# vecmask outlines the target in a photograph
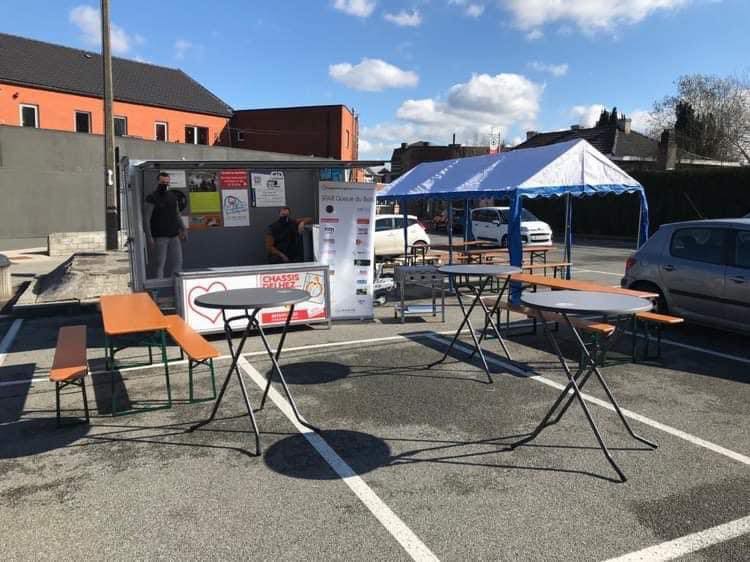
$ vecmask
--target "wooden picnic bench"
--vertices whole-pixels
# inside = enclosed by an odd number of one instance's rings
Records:
[[[604,292],[633,296],[654,301],[661,296],[657,293],[640,291],[618,287],[612,287],[588,281],[557,279],[553,279],[542,276],[527,274],[518,274],[511,276],[511,280],[535,287],[540,286],[549,288],[553,290],[570,290]],[[635,314],[633,320],[633,338],[632,355],[633,361],[637,361],[637,348],[636,341],[642,326],[646,342],[644,352],[644,357],[649,358],[648,354],[650,335],[648,325],[656,325],[657,333],[657,351],[656,358],[660,357],[661,349],[661,336],[664,328],[682,323],[684,319],[680,317],[650,311]]]
[[[84,423],[90,423],[90,419],[85,384],[85,378],[88,373],[87,350],[87,341],[86,326],[81,325],[63,327],[59,330],[53,362],[49,375],[49,380],[55,383],[56,407],[56,413],[57,427],[61,426],[60,391],[67,386],[77,386],[81,387],[85,416],[85,420],[80,421]]]
[[[216,386],[213,359],[219,356],[218,350],[204,338],[196,332],[178,315],[170,315],[165,317],[168,323],[167,330],[168,334],[180,348],[180,357],[184,360],[184,355],[188,355],[189,391],[189,403],[216,399]],[[212,396],[207,398],[199,399],[194,399],[193,370],[197,365],[204,365],[209,367],[211,376]]]

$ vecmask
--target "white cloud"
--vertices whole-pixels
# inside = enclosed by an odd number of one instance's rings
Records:
[[[461,6],[464,10],[465,14],[471,17],[477,18],[482,15],[485,9],[485,5],[481,3],[476,2],[472,2],[469,0],[449,0],[449,4],[454,5]]]
[[[193,44],[189,41],[183,39],[179,39],[174,43],[175,57],[180,60],[184,59],[187,53],[193,48]]]
[[[81,32],[81,36],[85,43],[92,47],[101,47],[101,16],[99,10],[87,5],[78,5],[71,10],[69,14],[69,21],[79,28]],[[122,55],[128,53],[133,45],[143,45],[146,41],[144,37],[138,34],[132,36],[119,26],[110,22],[110,43],[113,54]]]
[[[396,120],[362,128],[361,138],[365,140],[371,157],[383,157],[389,155],[392,148],[403,142],[425,140],[442,143],[450,142],[453,133],[457,134],[457,141],[464,143],[488,143],[490,132],[500,130],[501,139],[514,125],[523,129],[532,128],[538,113],[543,87],[518,74],[474,74],[467,82],[454,85],[441,97],[405,100],[396,112]]]
[[[655,125],[653,113],[651,111],[638,109],[625,115],[632,120],[631,129],[647,135]]]
[[[544,33],[539,29],[534,29],[530,31],[525,36],[528,41],[535,41],[540,39],[544,37]]]
[[[548,64],[542,63],[538,61],[532,61],[528,66],[534,70],[539,72],[543,72],[548,73],[555,77],[561,77],[567,74],[570,66],[566,63],[554,65],[555,64]]]
[[[334,0],[333,7],[338,10],[349,15],[365,18],[370,16],[374,10],[376,5],[376,0]]]
[[[674,10],[686,5],[690,0],[528,0],[500,0],[501,5],[511,12],[518,27],[524,30],[531,30],[550,23],[572,22],[585,31],[594,31],[607,30],[620,23],[631,24],[639,22],[658,10]]]
[[[402,27],[418,27],[422,21],[422,17],[418,10],[415,9],[410,12],[403,10],[395,14],[389,13],[384,14],[384,19]]]
[[[606,107],[601,104],[593,104],[591,105],[581,105],[575,106],[571,109],[570,113],[574,118],[578,119],[578,123],[581,127],[588,128],[594,127],[600,116],[602,111]]]
[[[329,66],[329,75],[335,80],[344,84],[352,89],[364,91],[381,91],[388,88],[412,87],[418,85],[419,77],[415,72],[401,69],[382,60],[364,58],[359,64],[341,63]]]

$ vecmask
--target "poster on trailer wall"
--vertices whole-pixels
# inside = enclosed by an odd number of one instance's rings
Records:
[[[317,258],[319,262],[329,266],[331,273],[331,319],[361,319],[373,317],[374,240],[375,202],[375,184],[332,182],[319,182],[319,225]]]

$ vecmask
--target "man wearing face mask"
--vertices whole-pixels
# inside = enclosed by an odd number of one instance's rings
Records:
[[[305,225],[313,222],[311,218],[294,219],[290,217],[290,211],[289,207],[281,207],[278,220],[268,226],[265,238],[265,244],[269,263],[273,264],[302,261],[303,257],[301,248],[300,237]]]
[[[186,240],[186,231],[180,215],[179,199],[175,191],[169,191],[170,175],[165,172],[160,172],[158,176],[158,184],[156,189],[146,197],[144,208],[144,228],[152,262],[152,275],[157,278],[171,277],[182,268],[182,253],[181,240]]]

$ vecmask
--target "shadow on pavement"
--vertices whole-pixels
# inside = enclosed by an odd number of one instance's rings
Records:
[[[49,418],[31,419],[0,425],[0,459],[7,459],[30,456],[65,447],[86,436],[90,428],[87,424],[66,425],[60,428],[56,427],[55,413],[51,410]]]
[[[284,377],[288,384],[310,385],[311,384],[323,384],[333,382],[340,379],[346,378],[351,372],[351,367],[343,364],[325,361],[306,361],[282,365],[282,370]],[[271,369],[265,373],[266,378],[272,375],[275,377],[275,372]]]

